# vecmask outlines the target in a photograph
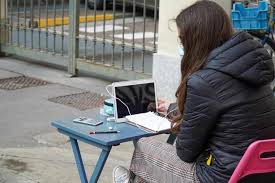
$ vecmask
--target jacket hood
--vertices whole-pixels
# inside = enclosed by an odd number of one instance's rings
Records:
[[[258,41],[254,40],[252,36],[245,32],[237,32],[231,39],[226,42],[221,46],[213,50],[209,55],[205,64],[204,69],[212,69],[223,73],[229,75],[234,78],[241,81],[254,86],[258,86],[265,85],[273,81],[274,77],[274,67],[272,59],[269,53],[263,47]]]

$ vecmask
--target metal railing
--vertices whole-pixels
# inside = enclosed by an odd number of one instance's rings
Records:
[[[87,71],[93,74],[114,79],[115,80],[143,78],[150,77],[152,72],[152,55],[157,49],[158,8],[159,4],[158,0],[56,0],[8,0],[0,5],[7,8],[1,8],[1,33],[1,51],[11,54],[29,59],[67,67],[70,74],[76,75],[78,70],[83,71]]]

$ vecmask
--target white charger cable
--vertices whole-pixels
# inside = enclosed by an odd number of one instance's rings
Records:
[[[108,89],[110,87],[112,87],[112,85],[107,85],[105,88],[108,94],[115,100],[117,99],[118,100],[127,108],[129,115],[132,115],[128,106],[126,105],[128,104],[126,104],[120,99],[113,95]],[[135,124],[139,129],[143,130],[139,125],[135,123]]]
[[[107,93],[115,100],[117,99],[118,100],[127,108],[129,115],[132,115],[128,106],[120,99],[116,97],[112,94],[111,93],[111,92],[107,89],[113,85],[107,85],[105,89],[106,89]]]

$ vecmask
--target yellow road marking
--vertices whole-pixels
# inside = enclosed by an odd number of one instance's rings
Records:
[[[48,20],[46,19],[40,19],[40,22],[38,19],[34,20],[34,21],[33,25],[42,28],[57,26],[64,25],[68,25],[69,23],[69,17],[64,17],[63,19],[61,18],[49,18]],[[104,15],[97,15],[96,17],[92,16],[80,16],[79,19],[79,23],[85,23],[87,20],[87,22],[102,21],[104,20]],[[106,14],[105,16],[105,20],[111,20],[113,19],[113,15],[111,14]]]

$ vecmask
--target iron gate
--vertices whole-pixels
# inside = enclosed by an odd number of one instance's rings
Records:
[[[152,54],[157,51],[158,13],[159,0],[45,0],[6,0],[0,4],[7,8],[1,8],[1,51],[7,53],[35,61],[58,65],[66,67],[71,75],[76,75],[78,70],[83,71],[87,71],[92,74],[117,80],[125,80],[151,77],[152,69]]]

